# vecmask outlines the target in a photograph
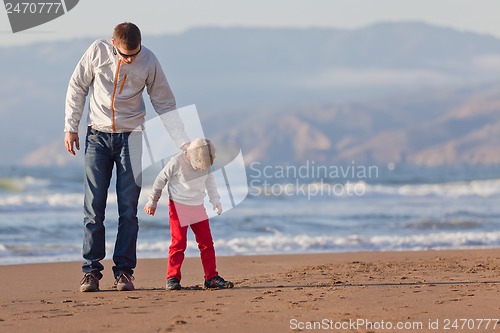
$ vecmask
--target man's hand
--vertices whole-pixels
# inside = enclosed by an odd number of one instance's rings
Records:
[[[213,204],[213,209],[214,211],[217,210],[217,214],[219,215],[221,214],[223,210],[221,204],[219,203],[215,204]]]
[[[65,132],[65,138],[64,140],[66,149],[70,154],[75,155],[76,155],[76,153],[74,149],[76,145],[76,150],[80,150],[79,140],[79,136],[78,133],[72,132]]]

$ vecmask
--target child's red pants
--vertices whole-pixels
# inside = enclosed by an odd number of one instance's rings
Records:
[[[201,222],[194,223],[190,225],[196,239],[200,251],[201,259],[204,271],[204,279],[208,280],[218,275],[216,268],[216,261],[214,245],[205,208],[203,205],[195,206],[185,205],[169,200],[169,207],[171,242],[169,250],[167,273],[167,279],[174,277],[181,281],[181,268],[185,255],[184,255],[187,245],[187,234],[188,226],[181,226],[179,219],[183,219],[186,214],[190,216],[197,216]]]

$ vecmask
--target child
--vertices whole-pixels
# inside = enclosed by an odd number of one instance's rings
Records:
[[[166,290],[181,290],[181,268],[187,243],[187,230],[189,224],[196,237],[203,267],[206,288],[233,288],[233,283],[226,281],[217,274],[215,252],[207,214],[203,202],[207,191],[210,202],[219,215],[223,212],[213,175],[209,172],[215,158],[215,150],[213,145],[209,140],[201,139],[195,139],[190,144],[186,151],[171,158],[165,167],[159,174],[156,179],[144,210],[148,214],[154,216],[158,201],[162,193],[162,189],[167,185],[169,197],[171,244],[169,249]]]

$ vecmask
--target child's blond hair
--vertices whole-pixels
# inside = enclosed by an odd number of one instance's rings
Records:
[[[193,166],[200,169],[205,170],[212,166],[215,158],[215,148],[209,139],[205,139],[197,138],[192,141],[188,147],[186,152]]]

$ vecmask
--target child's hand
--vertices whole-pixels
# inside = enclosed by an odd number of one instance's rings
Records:
[[[144,208],[144,211],[149,215],[154,216],[154,215],[156,211],[156,207],[152,207],[148,205],[147,204]]]
[[[223,210],[221,204],[219,203],[213,205],[213,210],[217,210],[217,214],[219,215],[221,214]]]

